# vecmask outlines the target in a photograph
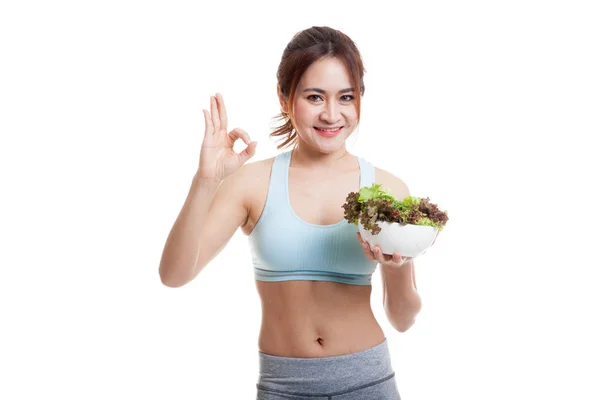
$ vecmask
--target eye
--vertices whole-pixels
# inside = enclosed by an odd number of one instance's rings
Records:
[[[354,98],[354,96],[348,95],[343,95],[342,98],[344,102],[352,101]],[[310,95],[307,97],[310,101],[311,100],[315,98],[321,98],[321,96],[319,95]]]

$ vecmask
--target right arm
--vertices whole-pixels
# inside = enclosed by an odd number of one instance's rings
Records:
[[[159,269],[161,281],[164,285],[171,287],[180,287],[194,279],[209,262],[221,252],[238,228],[246,222],[248,214],[243,195],[243,183],[240,178],[243,167],[235,173],[227,177],[220,183],[213,181],[200,179],[197,175],[194,177],[190,191],[183,207],[169,234],[162,256]]]
[[[206,132],[202,145],[199,168],[194,176],[191,187],[185,202],[170,232],[163,250],[159,268],[159,275],[163,284],[170,287],[180,287],[194,279],[203,268],[222,250],[238,228],[247,221],[248,211],[245,202],[245,181],[243,164],[255,154],[256,142],[251,142],[248,133],[236,128],[227,134],[227,116],[222,96],[218,93],[216,98],[211,98],[211,113],[205,112]],[[243,139],[248,145],[246,149],[238,154],[233,151],[233,145],[238,138]]]
[[[160,279],[163,284],[170,287],[179,287],[193,279],[194,273],[193,267],[197,257],[200,234],[214,196],[220,184],[219,182],[201,179],[196,173],[193,179],[191,187],[185,202],[168,236],[162,255],[159,268]]]

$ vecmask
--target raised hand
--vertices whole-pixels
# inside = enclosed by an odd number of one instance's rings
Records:
[[[198,178],[213,181],[220,182],[238,169],[255,154],[257,142],[251,141],[248,133],[240,128],[236,128],[227,133],[227,113],[222,94],[218,93],[215,96],[211,96],[210,103],[210,112],[207,110],[203,110],[205,121],[205,133],[201,148],[199,164],[199,168],[197,174]],[[239,154],[234,151],[233,147],[237,139],[242,139],[248,146]]]

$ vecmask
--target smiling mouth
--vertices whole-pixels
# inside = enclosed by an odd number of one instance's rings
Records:
[[[339,126],[341,127],[328,128],[314,127],[316,129],[320,131],[326,132],[330,132],[330,133],[339,131],[339,130],[343,128],[343,126]]]

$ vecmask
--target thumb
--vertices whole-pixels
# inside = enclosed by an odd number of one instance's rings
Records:
[[[248,145],[245,150],[240,153],[240,158],[242,159],[242,163],[244,163],[252,157],[255,153],[257,142],[253,141],[248,144]]]

